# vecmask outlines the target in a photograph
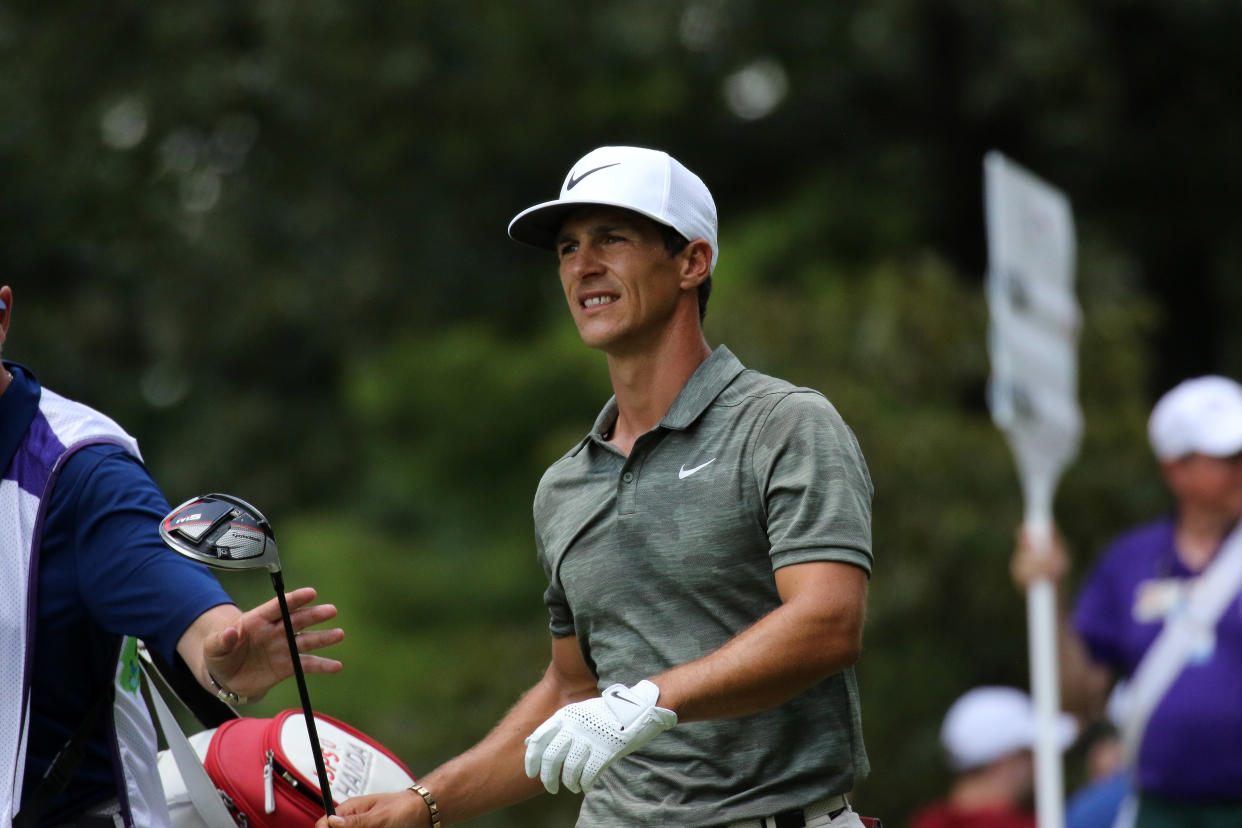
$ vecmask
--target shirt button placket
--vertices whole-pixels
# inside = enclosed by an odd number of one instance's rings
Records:
[[[618,488],[618,509],[621,514],[633,514],[636,509],[636,499],[637,475],[627,467],[621,476],[621,481]]]

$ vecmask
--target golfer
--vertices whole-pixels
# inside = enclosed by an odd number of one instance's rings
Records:
[[[602,147],[578,160],[565,178],[558,199],[523,210],[508,227],[513,239],[555,251],[568,308],[584,343],[605,353],[614,393],[587,434],[547,470],[534,497],[537,554],[547,576],[552,653],[545,675],[478,745],[426,775],[412,791],[347,800],[325,826],[435,826],[453,824],[546,791],[585,791],[578,826],[604,826],[860,826],[845,797],[868,772],[855,676],[872,557],[870,525],[871,481],[856,438],[824,395],[747,369],[726,347],[709,348],[701,326],[718,254],[716,204],[702,180],[664,152],[634,147]]]

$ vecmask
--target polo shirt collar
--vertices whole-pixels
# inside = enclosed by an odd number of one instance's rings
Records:
[[[689,427],[717,397],[745,368],[738,358],[724,345],[720,345],[712,353],[695,371],[684,386],[658,426],[676,430],[683,430]],[[569,454],[576,455],[592,440],[607,442],[604,435],[610,431],[618,416],[617,402],[614,395],[605,405],[597,417],[591,430]]]
[[[0,470],[7,469],[15,452],[25,435],[37,412],[41,391],[40,383],[29,370],[18,364],[5,361],[2,366],[13,373],[13,379],[0,397]]]
[[[712,353],[695,371],[680,392],[659,424],[670,429],[683,430],[689,427],[717,397],[745,368],[733,353],[725,345],[720,345]]]

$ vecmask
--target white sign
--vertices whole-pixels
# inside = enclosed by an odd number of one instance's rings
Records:
[[[989,385],[989,404],[994,421],[1010,438],[1023,476],[1032,475],[1053,486],[1062,468],[1077,453],[1083,422],[1077,399],[1077,342],[1082,317],[1074,293],[1075,240],[1072,215],[1067,197],[999,153],[991,151],[985,159],[986,211],[989,261],[987,295],[990,316],[989,345],[992,372]],[[1050,510],[1051,490],[1046,503],[1039,503],[1040,510]]]
[[[1024,531],[1035,549],[1051,550],[1053,494],[1063,468],[1077,452],[1082,430],[1082,418],[1077,399],[1077,339],[1082,318],[1073,291],[1075,246],[1073,222],[1068,199],[1059,191],[994,151],[984,159],[989,266],[986,289],[990,315],[989,345],[992,373],[989,385],[989,403],[994,421],[1005,433],[1014,452],[1024,495]],[[1048,579],[1033,582],[1027,593],[1028,641],[1033,699],[1038,723],[1035,753],[1037,823],[1040,828],[1060,828],[1064,824],[1062,767],[1056,720],[1060,712],[1057,646],[1055,587]]]

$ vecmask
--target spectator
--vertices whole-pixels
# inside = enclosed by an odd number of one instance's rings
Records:
[[[940,739],[954,778],[946,797],[916,812],[909,828],[1035,828],[1036,822],[1033,810],[1034,782],[1034,764],[1032,751],[1036,734],[1036,718],[1029,695],[1019,689],[1002,686],[982,686],[965,693],[949,709],[942,724]],[[1063,750],[1072,740],[1077,729],[1071,716],[1063,715],[1058,722],[1058,736]]]
[[[1119,684],[1114,689],[1107,708],[1107,715],[1094,725],[1090,738],[1085,740],[1084,749],[1086,781],[1068,798],[1066,805],[1066,828],[1107,828],[1114,825],[1122,804],[1130,790],[1130,775],[1123,759],[1120,728],[1124,723],[1124,684]]]

